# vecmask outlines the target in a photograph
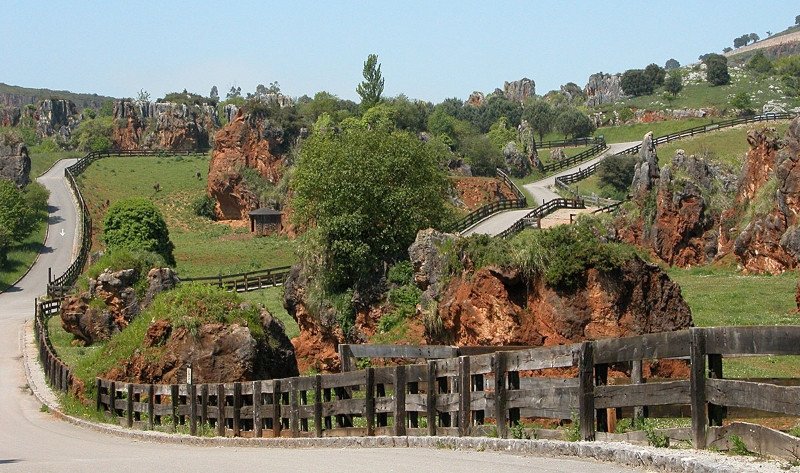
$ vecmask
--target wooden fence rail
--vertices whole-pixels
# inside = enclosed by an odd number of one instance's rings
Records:
[[[555,140],[543,141],[536,144],[536,149],[542,149],[560,147],[589,146],[588,145],[606,144],[603,135],[600,135],[596,137],[584,137],[566,140]]]
[[[603,152],[608,148],[604,140],[600,139],[600,143],[572,157],[554,162],[541,166],[540,170],[547,174],[563,169],[568,168],[587,160]]]
[[[502,198],[487,204],[471,212],[453,225],[450,231],[455,232],[461,232],[487,217],[503,210],[524,208],[528,205],[526,196],[504,171],[498,168],[496,172],[497,177],[503,181],[512,191],[515,195],[515,199],[508,199]]]
[[[282,267],[269,268],[248,272],[227,275],[187,278],[181,278],[181,282],[193,282],[214,285],[232,292],[245,292],[283,285],[290,272],[291,266],[280,266]]]
[[[727,407],[740,407],[800,417],[800,387],[773,384],[770,380],[752,381],[724,379],[722,368],[723,356],[800,355],[800,326],[700,328],[539,348],[511,347],[517,350],[430,359],[426,363],[281,379],[226,383],[154,385],[96,379],[96,405],[126,427],[183,431],[196,435],[259,437],[308,437],[368,435],[485,435],[495,432],[501,437],[508,437],[511,428],[523,417],[567,419],[577,414],[582,439],[593,440],[598,432],[608,431],[608,409],[678,404],[691,406],[693,443],[696,448],[706,447],[710,426],[721,425]],[[72,384],[72,373],[52,349],[47,332],[47,317],[58,312],[59,300],[36,302],[35,327],[40,357],[48,382],[57,390],[68,391]],[[608,385],[609,366],[640,366],[644,360],[686,359],[691,371],[690,378],[644,383],[635,378],[630,385]],[[345,349],[357,356],[389,355],[430,356],[451,355],[456,347],[373,347],[350,345]],[[577,376],[556,376],[537,371],[556,368],[577,368]],[[469,350],[494,350],[498,347],[460,347]]]
[[[540,206],[531,210],[528,214],[518,220],[510,227],[496,236],[504,239],[514,235],[522,230],[534,220],[539,220],[549,214],[559,209],[566,208],[576,209],[581,208],[585,208],[585,202],[581,199],[576,200],[559,198],[547,202]]]

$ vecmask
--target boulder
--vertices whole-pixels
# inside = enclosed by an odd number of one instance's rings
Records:
[[[531,158],[525,153],[519,150],[515,142],[512,141],[507,143],[503,149],[503,154],[506,166],[510,174],[515,177],[524,177],[530,173],[532,166]]]
[[[508,82],[504,82],[503,95],[510,101],[523,103],[527,99],[535,95],[535,82],[532,80],[527,78],[523,78],[519,80]]]
[[[566,155],[563,149],[564,148],[559,148],[557,147],[550,150],[550,161],[553,162],[558,162],[562,160],[566,159]]]
[[[30,181],[31,160],[28,154],[27,148],[24,144],[15,142],[2,138],[0,141],[0,179],[5,179],[11,181],[19,188],[25,187]]]
[[[147,330],[143,344],[144,349],[102,375],[107,379],[142,384],[172,384],[186,382],[186,368],[191,366],[194,383],[212,383],[246,381],[297,376],[298,372],[293,349],[280,321],[274,318],[266,309],[261,309],[261,322],[265,337],[255,338],[249,328],[238,324],[207,323],[192,329],[182,326],[173,326],[168,320],[155,320]],[[147,356],[158,352],[160,356]]]
[[[590,107],[614,103],[625,97],[621,85],[621,75],[617,74],[613,75],[600,72],[590,76],[584,89],[584,93],[587,98],[586,105]]]
[[[438,300],[441,288],[440,283],[444,276],[446,258],[442,251],[442,246],[447,242],[453,241],[456,237],[452,234],[442,233],[432,228],[418,231],[415,241],[408,249],[413,271],[414,284],[423,291],[422,300],[424,305],[426,301]]]

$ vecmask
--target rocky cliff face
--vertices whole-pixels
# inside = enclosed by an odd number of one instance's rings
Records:
[[[535,95],[535,82],[528,78],[523,78],[518,81],[504,82],[503,93],[507,99],[516,102],[523,102],[527,99]]]
[[[590,76],[584,89],[584,93],[587,98],[586,105],[590,107],[617,102],[624,97],[621,85],[621,74],[606,74],[601,72]]]
[[[37,135],[41,137],[50,137],[55,136],[59,142],[65,143],[69,141],[71,134],[81,121],[82,117],[75,104],[71,101],[60,99],[47,99],[40,102],[34,114]]]
[[[510,188],[501,180],[496,178],[476,177],[459,177],[452,180],[454,189],[456,193],[458,201],[466,209],[470,211],[474,210],[484,205],[501,199],[510,200],[516,199],[516,196]]]
[[[217,201],[216,211],[218,218],[227,220],[247,218],[247,212],[260,207],[259,197],[248,186],[242,173],[243,169],[248,168],[253,170],[265,180],[274,185],[279,183],[283,175],[286,160],[284,156],[275,154],[273,150],[283,143],[283,131],[270,125],[269,121],[244,115],[240,109],[233,120],[216,134],[208,178],[207,193]]]
[[[106,379],[143,384],[156,383],[172,384],[186,382],[186,368],[191,364],[194,383],[211,383],[245,381],[297,376],[298,372],[291,343],[285,334],[283,325],[266,310],[261,310],[261,324],[267,338],[255,338],[248,327],[237,324],[206,323],[191,331],[186,327],[176,327],[166,320],[155,320],[148,328],[141,351],[103,375]]]
[[[27,148],[24,144],[16,142],[7,137],[0,137],[0,179],[10,180],[19,188],[26,186],[30,181],[30,176],[31,162]]]
[[[149,102],[121,100],[115,102],[113,115],[115,125],[112,138],[116,147],[123,149],[143,149],[188,150],[207,148],[210,142],[209,136],[220,126],[215,106],[207,105],[200,106],[162,102]]]
[[[797,267],[800,256],[800,232],[798,218],[800,211],[800,139],[800,118],[794,118],[783,141],[776,138],[773,130],[758,130],[748,133],[748,141],[751,147],[743,170],[736,201],[739,206],[748,205],[743,219],[746,224],[734,241],[733,250],[740,264],[749,272],[774,274]]]

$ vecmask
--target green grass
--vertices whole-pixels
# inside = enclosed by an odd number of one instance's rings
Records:
[[[593,146],[578,146],[576,147],[562,148],[567,158],[575,156],[591,148]],[[555,148],[548,148],[544,149],[538,150],[539,156],[540,161],[544,164],[548,164],[552,162],[550,159],[550,152]]]
[[[703,118],[691,118],[693,119],[675,120],[647,123],[639,123],[610,127],[604,127],[600,128],[595,132],[595,136],[603,134],[607,143],[613,143],[641,141],[647,132],[652,131],[655,137],[666,135],[690,128],[708,124],[714,120]]]
[[[48,152],[36,152],[34,149],[29,153],[31,160],[31,177],[39,177],[52,167],[58,160],[62,159],[81,158],[86,154],[82,152],[72,151]]]
[[[99,239],[106,202],[112,203],[127,197],[142,196],[151,199],[164,213],[175,248],[174,254],[177,261],[177,269],[180,276],[187,277],[237,273],[269,267],[288,265],[295,263],[294,242],[282,236],[256,237],[252,235],[246,222],[243,226],[234,228],[226,224],[211,221],[195,215],[192,210],[192,202],[205,193],[207,172],[209,160],[208,156],[174,157],[113,157],[100,160],[92,164],[78,179],[79,185],[92,213],[94,224],[95,249],[100,249]],[[158,193],[153,187],[157,183],[162,187]],[[199,170],[203,177],[198,180],[195,175]]]
[[[28,237],[18,244],[11,246],[6,263],[0,269],[0,291],[6,290],[24,274],[33,263],[43,246],[48,222],[42,221],[37,226],[35,230]]]
[[[795,291],[798,278],[798,272],[788,272],[775,276],[743,275],[730,268],[703,267],[690,269],[671,268],[667,270],[669,277],[681,286],[683,296],[691,309],[695,325],[702,327],[723,326],[772,325],[800,325],[800,316],[796,312]],[[766,377],[796,377],[800,369],[800,356],[775,356],[769,357],[724,358],[724,377],[739,378]]]
[[[283,287],[274,287],[261,290],[244,293],[240,293],[240,297],[247,301],[264,305],[274,317],[278,318],[284,325],[286,334],[290,339],[299,336],[299,327],[296,322],[287,312],[283,306]]]

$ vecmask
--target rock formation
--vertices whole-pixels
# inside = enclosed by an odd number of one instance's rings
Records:
[[[742,266],[749,272],[774,274],[797,267],[800,256],[800,234],[798,216],[800,209],[800,169],[797,164],[800,159],[800,118],[794,118],[783,141],[778,140],[773,130],[755,130],[748,133],[748,142],[751,147],[743,170],[736,201],[738,205],[749,204],[744,220],[746,224],[734,241],[734,252]]]
[[[614,103],[625,97],[621,85],[621,75],[617,74],[613,75],[600,72],[590,76],[584,89],[584,93],[587,98],[586,105],[591,107],[606,104]]]
[[[216,212],[219,219],[247,219],[247,212],[260,207],[259,197],[248,187],[242,174],[242,169],[251,168],[272,185],[278,184],[283,175],[286,158],[275,151],[284,141],[283,130],[274,126],[266,119],[260,119],[244,114],[240,109],[233,120],[216,134],[208,178],[207,193],[217,201]]]
[[[114,271],[106,270],[95,279],[90,279],[88,291],[66,297],[62,302],[61,309],[62,326],[64,330],[74,335],[76,339],[87,345],[102,340],[106,340],[123,329],[146,307],[151,303],[156,294],[174,287],[179,280],[171,268],[153,268],[147,274],[148,288],[142,302],[134,289],[138,277],[134,269]]]
[[[485,101],[485,97],[483,93],[479,91],[473,91],[465,103],[465,105],[476,107],[480,107],[484,105]]]
[[[656,180],[659,176],[658,158],[652,132],[648,132],[645,136],[641,144],[639,155],[639,160],[635,166],[634,175],[632,183],[632,192],[634,196],[642,196],[649,192],[654,186]]]
[[[0,126],[5,127],[11,127],[16,126],[19,124],[21,116],[21,112],[20,108],[16,107],[0,107]]]
[[[115,102],[113,114],[115,125],[112,138],[116,147],[120,149],[152,149],[175,150],[190,150],[207,148],[210,142],[209,137],[219,125],[216,108],[205,104],[201,106],[164,102],[152,102],[121,100]]]
[[[25,187],[30,181],[30,176],[31,162],[27,148],[24,144],[20,143],[8,136],[0,137],[0,179],[10,180],[19,188]]]
[[[209,323],[203,324],[193,330],[183,326],[173,326],[168,320],[157,320],[150,324],[145,337],[142,349],[126,360],[103,375],[106,379],[143,384],[156,383],[172,384],[186,382],[186,368],[191,364],[194,383],[234,382],[297,376],[298,372],[293,349],[280,321],[272,316],[266,309],[262,309],[260,318],[265,338],[256,338],[247,326],[236,324]]]
[[[36,132],[39,137],[50,137],[55,136],[60,143],[68,143],[72,133],[81,121],[82,117],[76,106],[72,101],[60,99],[46,99],[39,103],[34,114],[34,118],[36,125]]]
[[[535,83],[532,79],[524,78],[519,80],[510,82],[504,82],[503,94],[508,100],[516,102],[523,102],[527,99],[535,95]]]
[[[503,149],[503,154],[505,162],[506,168],[511,175],[515,177],[523,177],[529,174],[533,164],[530,157],[525,153],[518,149],[517,144],[512,141],[507,143]]]
[[[497,178],[475,177],[459,177],[452,179],[454,189],[457,195],[459,200],[467,210],[474,210],[486,204],[500,200],[512,200],[517,198],[512,190],[505,182]]]

